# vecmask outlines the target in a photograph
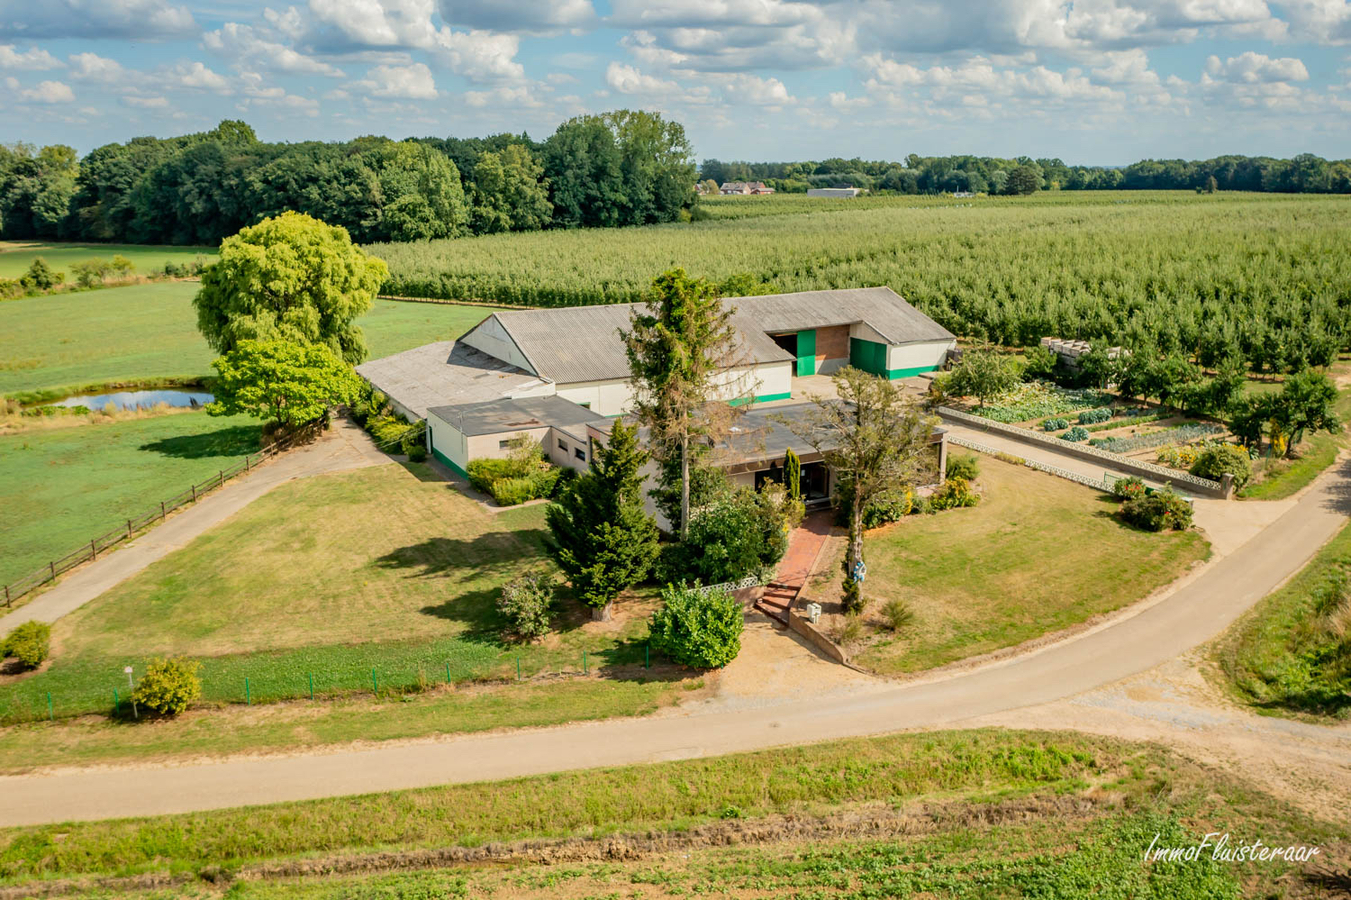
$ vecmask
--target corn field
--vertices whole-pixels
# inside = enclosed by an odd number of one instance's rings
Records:
[[[1254,359],[1280,352],[1273,346],[1327,338],[1346,348],[1351,330],[1351,198],[1335,196],[1162,192],[1049,193],[1025,199],[880,197],[841,201],[791,196],[714,198],[704,203],[706,221],[628,229],[563,230],[370,247],[390,265],[389,294],[555,306],[637,301],[654,275],[675,265],[717,281],[783,291],[888,285],[953,332],[1009,345],[1031,345],[1044,335],[1155,344],[1163,351],[1193,352],[1206,343]]]

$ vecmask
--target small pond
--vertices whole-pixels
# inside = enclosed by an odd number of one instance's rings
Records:
[[[173,407],[199,407],[213,401],[213,394],[204,391],[183,389],[161,389],[155,390],[124,391],[94,395],[73,396],[46,405],[65,407],[84,406],[92,409],[103,410],[110,404],[121,410],[132,410],[140,408],[151,408],[160,404],[166,404]]]

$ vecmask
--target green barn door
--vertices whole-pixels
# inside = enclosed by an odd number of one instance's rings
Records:
[[[796,376],[803,377],[810,376],[815,374],[816,335],[814,330],[798,331],[797,338],[797,353]]]
[[[880,343],[850,337],[850,365],[863,371],[873,374],[885,374],[887,370],[887,345]]]

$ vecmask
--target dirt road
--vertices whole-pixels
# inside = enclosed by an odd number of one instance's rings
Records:
[[[207,764],[67,772],[0,778],[0,825],[156,814],[392,790],[448,783],[492,780],[557,771],[697,757],[916,728],[948,727],[983,717],[997,717],[1002,724],[1038,723],[1038,716],[1017,711],[1082,695],[1163,664],[1217,635],[1244,611],[1302,567],[1309,557],[1343,525],[1351,508],[1351,466],[1343,460],[1269,527],[1162,601],[1105,628],[1012,659],[903,686],[854,693],[786,697],[773,704],[710,704],[668,715],[489,734],[293,757],[235,758]]]

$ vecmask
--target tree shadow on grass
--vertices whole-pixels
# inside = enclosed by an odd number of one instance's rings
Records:
[[[218,457],[235,458],[258,452],[260,448],[261,427],[257,425],[235,425],[200,434],[169,437],[141,445],[138,449],[176,458],[195,459]]]
[[[492,531],[479,534],[470,539],[435,537],[396,549],[374,560],[376,567],[389,570],[408,570],[411,577],[422,579],[444,577],[461,582],[478,579],[503,578],[528,570],[532,563],[544,567],[548,563],[535,536],[524,536],[516,532]]]

